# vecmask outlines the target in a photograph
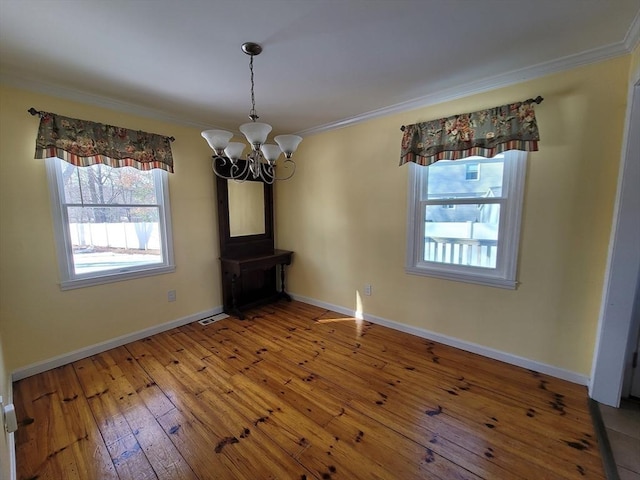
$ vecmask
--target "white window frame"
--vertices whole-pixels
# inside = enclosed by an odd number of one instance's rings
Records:
[[[63,202],[64,194],[64,188],[61,168],[63,160],[53,157],[45,159],[51,203],[55,242],[60,274],[60,289],[66,290],[115,282],[154,275],[169,273],[175,271],[172,235],[170,206],[168,188],[168,173],[160,169],[152,170],[154,177],[155,187],[158,194],[159,222],[163,263],[128,267],[112,270],[75,274],[73,255],[67,210]]]
[[[518,252],[526,170],[527,153],[519,151],[506,151],[504,155],[504,164],[502,197],[494,198],[450,199],[424,200],[429,168],[410,162],[409,169],[407,236],[407,247],[405,271],[410,274],[420,275],[470,283],[513,289],[517,287],[517,274]],[[424,261],[424,245],[425,211],[426,205],[453,204],[499,203],[500,207],[498,250],[496,268],[491,268]]]

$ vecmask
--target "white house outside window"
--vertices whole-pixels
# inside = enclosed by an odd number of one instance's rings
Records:
[[[46,158],[47,171],[52,203],[55,235],[60,271],[62,289],[75,288],[143,276],[169,272],[174,270],[171,235],[167,172],[159,169],[143,171],[130,167],[113,168],[100,164],[84,167],[78,167],[57,158]]]
[[[410,163],[409,193],[408,243],[406,269],[408,273],[489,285],[506,288],[516,288],[516,271],[526,160],[526,153],[519,151],[507,151],[492,158],[472,157],[454,161],[442,160],[425,167]]]

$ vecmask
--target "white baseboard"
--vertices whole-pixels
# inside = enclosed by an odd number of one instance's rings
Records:
[[[191,323],[222,312],[221,306],[209,310],[197,313],[175,320],[125,335],[87,347],[40,362],[38,362],[16,370],[12,372],[12,381],[17,381],[30,376],[100,353],[110,349],[118,347],[167,330]]]
[[[589,384],[588,376],[547,364],[501,351],[477,344],[416,327],[404,324],[369,314],[355,311],[338,305],[331,304],[307,297],[290,293],[291,297],[296,300],[357,318],[361,318],[367,321],[427,339],[486,357],[524,368],[542,373],[567,381],[585,386]],[[15,381],[76,361],[137,340],[211,316],[222,312],[222,307],[217,307],[213,309],[195,314],[119,337],[84,348],[15,370],[12,374],[12,380]]]
[[[294,294],[289,292],[290,296],[295,300],[361,319],[406,333],[430,340],[496,360],[545,374],[580,385],[588,385],[590,380],[588,376],[526,358],[473,343],[420,328],[404,324],[376,316],[320,301],[315,299]]]

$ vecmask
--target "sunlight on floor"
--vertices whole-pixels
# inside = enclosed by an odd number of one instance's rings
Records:
[[[362,335],[363,326],[363,322],[364,322],[362,318],[348,317],[346,318],[340,318],[320,319],[316,320],[317,323],[326,324],[333,323],[337,323],[354,322],[356,327],[356,338],[360,338]]]
[[[356,306],[355,317],[358,319],[362,320],[363,318],[363,305],[361,296],[359,291],[356,290]]]
[[[354,322],[356,329],[356,338],[361,338],[363,331],[364,321],[362,309],[362,303],[361,298],[359,292],[356,291],[356,308],[355,317],[322,318],[318,318],[314,321],[321,324],[338,323],[347,323]]]

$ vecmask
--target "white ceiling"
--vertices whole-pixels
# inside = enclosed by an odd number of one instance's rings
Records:
[[[74,99],[202,127],[221,127],[235,130],[246,121],[250,104],[249,57],[241,52],[241,43],[251,41],[261,43],[265,51],[254,60],[256,107],[260,120],[272,124],[276,132],[309,133],[347,124],[380,114],[406,109],[490,89],[565,68],[628,53],[638,42],[640,0],[0,0],[0,82]]]

